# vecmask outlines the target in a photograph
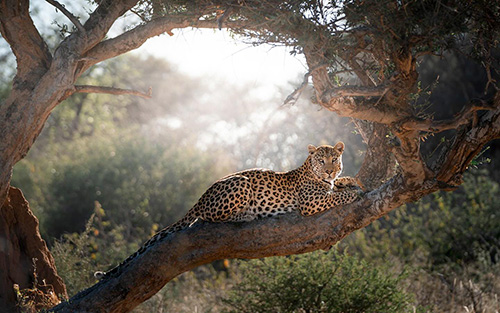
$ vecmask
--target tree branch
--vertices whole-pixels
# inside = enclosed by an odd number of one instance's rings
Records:
[[[133,7],[137,2],[137,0],[101,0],[98,7],[97,7],[84,24],[82,32],[73,33],[61,43],[54,54],[56,58],[68,58],[67,51],[72,51],[71,58],[66,62],[74,63],[89,50],[102,41],[115,21]],[[82,71],[76,75],[77,78]]]
[[[361,181],[363,186],[368,190],[372,190],[376,188],[382,183],[394,176],[396,167],[395,158],[390,147],[389,131],[386,125],[354,119],[353,118],[353,123],[360,132],[367,147],[367,149],[360,169],[356,176]]]
[[[355,86],[347,85],[333,88],[324,92],[321,98],[323,99],[343,97],[380,97],[384,95],[387,91],[388,87],[382,85],[378,86],[371,87],[367,86]]]
[[[437,180],[452,188],[462,184],[462,174],[466,171],[474,157],[478,155],[485,144],[491,140],[500,138],[500,90],[494,98],[493,105],[497,108],[487,112],[479,118],[477,124],[464,126],[457,134],[451,147],[438,163]],[[457,160],[463,160],[458,163]]]
[[[65,6],[61,4],[55,0],[46,0],[46,2],[47,2],[55,7],[61,11],[76,27],[80,32],[84,32],[85,30],[80,22],[76,16],[75,16],[64,7]]]
[[[296,88],[294,90],[291,94],[288,95],[283,104],[285,105],[290,104],[294,104],[298,99],[303,91],[307,86],[309,82],[309,77],[311,76],[311,72],[316,69],[312,69],[310,70],[304,74],[302,83]],[[321,67],[326,67],[326,63],[325,65],[319,65],[318,68]]]
[[[17,72],[14,81],[14,86],[18,82],[22,82],[32,77],[36,78],[41,77],[50,66],[52,56],[45,42],[36,28],[29,14],[29,0],[16,1],[12,0],[5,0],[0,2],[0,31],[3,37],[9,44],[16,58],[17,64]]]
[[[118,36],[101,42],[86,53],[82,58],[85,61],[86,65],[79,70],[83,72],[93,65],[107,59],[112,58],[127,52],[138,48],[148,40],[149,38],[160,35],[166,32],[170,34],[173,29],[190,27],[203,28],[218,28],[218,23],[216,19],[208,20],[199,20],[198,16],[187,17],[184,15],[170,16],[155,19],[145,24],[140,25]],[[238,21],[225,21],[224,26],[228,28],[237,27],[242,27],[246,22]]]
[[[484,110],[491,110],[495,109],[495,107],[484,103],[479,105],[472,103],[466,106],[453,118],[447,120],[435,121],[431,119],[425,119],[411,118],[400,121],[400,127],[404,129],[411,130],[415,130],[428,132],[437,133],[452,129],[457,129],[461,126],[470,122],[475,116],[477,111]]]
[[[299,254],[321,249],[328,249],[337,242],[355,230],[364,227],[376,219],[386,214],[409,199],[427,194],[436,190],[436,185],[430,185],[415,194],[415,191],[407,192],[402,186],[401,177],[395,177],[379,189],[365,195],[361,200],[346,206],[332,208],[324,213],[307,217],[293,213],[271,218],[267,218],[245,223],[197,223],[187,229],[172,234],[145,251],[142,255],[131,262],[119,275],[105,279],[76,295],[68,301],[52,309],[52,312],[127,312],[153,295],[169,281],[182,273],[200,265],[224,258],[258,258],[281,255]]]
[[[152,97],[152,88],[150,87],[147,93],[142,92],[137,90],[117,88],[113,87],[98,86],[88,85],[75,85],[75,92],[80,93],[101,93],[117,95],[133,95],[149,99]]]

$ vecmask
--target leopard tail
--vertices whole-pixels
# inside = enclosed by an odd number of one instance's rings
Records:
[[[173,224],[164,228],[158,232],[141,246],[138,250],[118,265],[106,272],[98,271],[94,273],[94,277],[100,280],[105,278],[110,277],[119,272],[123,269],[133,260],[144,253],[150,246],[154,245],[154,243],[164,238],[170,234],[184,229],[189,227],[199,219],[193,212],[194,210],[192,209],[181,219]]]

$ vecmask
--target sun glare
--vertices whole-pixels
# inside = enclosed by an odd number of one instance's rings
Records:
[[[244,43],[240,40],[232,38],[226,30],[208,30],[184,29],[182,30],[174,30],[174,36],[163,35],[149,40],[138,50],[139,53],[146,52],[158,57],[164,58],[175,65],[180,71],[193,77],[200,77],[208,79],[216,79],[226,81],[232,85],[248,85],[259,89],[259,97],[269,99],[269,93],[275,92],[278,86],[284,86],[290,82],[297,82],[306,70],[304,61],[301,57],[291,56],[287,48],[283,47],[272,47],[265,45],[254,47]]]

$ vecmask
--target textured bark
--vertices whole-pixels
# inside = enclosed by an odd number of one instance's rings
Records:
[[[27,202],[19,189],[10,187],[8,197],[1,208],[0,215],[0,269],[0,312],[17,312],[18,308],[14,307],[16,300],[16,294],[14,290],[14,284],[18,285],[20,289],[37,289],[46,295],[45,300],[51,299],[56,300],[58,295],[67,298],[66,288],[61,278],[57,275],[54,260],[38,230],[38,220],[32,213]],[[48,302],[48,307],[58,303]],[[36,279],[39,284],[34,284]],[[37,309],[43,308],[37,305]]]
[[[396,167],[395,158],[390,149],[388,136],[389,132],[386,126],[382,124],[358,121],[355,121],[356,128],[361,132],[363,139],[367,145],[367,150],[360,170],[356,176],[367,190],[372,190],[379,186],[381,182],[384,182],[394,176]]]
[[[297,214],[290,214],[243,223],[198,223],[190,228],[170,235],[130,263],[118,276],[105,279],[56,307],[50,312],[127,312],[151,297],[173,278],[200,265],[221,259],[232,258],[257,258],[304,253],[320,249],[328,249],[353,231],[364,227],[404,203],[417,196],[422,196],[438,189],[436,184],[430,184],[416,192],[402,188],[402,177],[396,176],[380,188],[365,195],[362,200],[309,217],[304,217]]]

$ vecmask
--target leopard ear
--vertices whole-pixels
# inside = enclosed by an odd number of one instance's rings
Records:
[[[313,154],[317,149],[315,146],[310,144],[309,146],[308,144],[308,148],[309,154]]]
[[[334,150],[335,149],[340,153],[342,153],[344,150],[345,146],[343,142],[339,142],[334,146]]]

